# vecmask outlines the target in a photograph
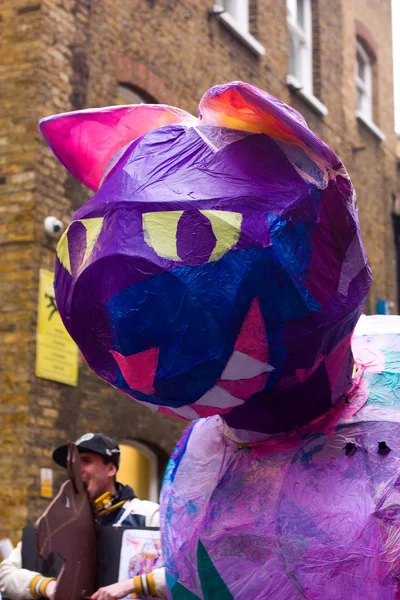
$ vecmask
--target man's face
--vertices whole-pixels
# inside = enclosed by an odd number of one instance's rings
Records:
[[[80,452],[81,471],[82,479],[87,488],[88,494],[91,500],[94,500],[109,490],[111,493],[114,489],[114,477],[116,473],[116,467],[111,463],[105,464],[103,457],[95,453],[89,452]]]

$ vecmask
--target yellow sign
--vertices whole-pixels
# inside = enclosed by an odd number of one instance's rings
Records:
[[[48,468],[40,468],[40,477],[41,489],[40,493],[42,497],[52,498],[53,494],[53,470]]]
[[[79,360],[78,349],[66,330],[62,322],[56,305],[53,284],[54,276],[52,272],[41,268],[39,274],[39,287],[38,316],[36,346],[36,376],[73,386],[78,386],[78,372]]]

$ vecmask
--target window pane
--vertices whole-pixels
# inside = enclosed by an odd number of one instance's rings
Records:
[[[372,69],[370,60],[366,51],[362,45],[357,41],[356,68],[357,105],[357,110],[366,118],[372,120],[373,116],[372,98],[373,96],[372,83]]]
[[[235,17],[235,0],[224,0],[223,5],[226,10],[234,17]]]
[[[298,77],[298,71],[296,63],[296,49],[293,37],[291,35],[289,38],[289,73],[297,77]]]
[[[297,0],[297,22],[301,29],[305,29],[305,16],[304,11],[305,9],[304,0]]]
[[[249,11],[248,0],[224,0],[223,6],[226,10],[235,20],[239,28],[244,31],[248,31],[249,25]]]
[[[363,94],[361,90],[359,89],[357,89],[357,110],[361,112],[363,111]]]
[[[288,0],[289,19],[288,23],[289,31],[289,73],[297,78],[306,92],[313,93],[312,66],[312,16],[310,0]],[[295,17],[294,22],[290,20],[290,15],[295,13]]]
[[[363,59],[360,54],[361,53],[357,53],[357,73],[361,80],[365,81],[365,63]]]
[[[287,4],[288,16],[289,20],[295,21],[296,19],[296,4],[297,0],[287,0]]]

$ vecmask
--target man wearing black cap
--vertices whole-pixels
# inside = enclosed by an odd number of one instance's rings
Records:
[[[80,455],[82,479],[87,489],[90,498],[94,504],[97,516],[101,525],[113,525],[121,515],[126,502],[135,498],[133,491],[130,487],[116,482],[116,474],[119,466],[120,456],[120,449],[116,441],[102,434],[87,433],[78,439],[75,443]],[[129,525],[133,527],[142,526],[153,526],[154,514],[141,512],[132,514],[127,514],[123,522],[124,525]],[[53,453],[53,460],[59,465],[66,468],[68,444],[57,447]],[[158,505],[153,503],[143,503],[138,500],[139,508],[147,507],[152,509],[158,516]]]
[[[123,525],[130,527],[159,527],[159,508],[158,504],[136,498],[132,489],[128,486],[120,484],[116,480],[120,457],[120,449],[117,442],[101,433],[87,433],[78,439],[75,443],[80,455],[82,478],[89,496],[93,503],[98,521],[101,526]],[[22,568],[22,546],[20,542],[8,558],[0,564],[0,592],[10,600],[24,600],[45,597],[53,600],[56,584],[55,579],[43,576],[39,573]],[[136,577],[137,581],[125,580],[97,591],[92,598],[96,600],[104,600],[122,598],[133,592],[139,593],[138,598],[145,591],[151,592],[147,595],[157,595],[163,597],[165,593],[165,574],[163,568],[158,568],[148,575]],[[68,445],[66,444],[54,449],[53,459],[57,464],[65,468],[67,459]]]

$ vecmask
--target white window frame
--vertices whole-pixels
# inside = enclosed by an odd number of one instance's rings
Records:
[[[265,49],[259,41],[255,39],[253,35],[249,31],[249,0],[220,0],[219,3],[213,5],[212,13],[217,16],[220,22],[236,37],[258,56],[265,56]]]
[[[289,74],[297,80],[301,85],[303,90],[308,94],[313,94],[313,71],[312,54],[313,50],[312,41],[312,11],[311,0],[302,0],[304,13],[303,16],[303,26],[301,26],[298,16],[298,6],[299,0],[287,0],[287,7],[288,17],[287,17],[290,40],[295,50],[295,55],[296,65],[293,72],[289,69]]]
[[[225,9],[234,20],[239,30],[247,34],[249,30],[249,0],[223,0],[223,5]]]
[[[312,0],[303,0],[303,28],[298,20],[298,0],[286,0],[287,6],[287,18],[289,38],[294,47],[298,65],[294,70],[296,72],[291,72],[290,60],[286,82],[291,92],[298,96],[319,115],[324,117],[328,115],[328,109],[313,93],[313,56],[312,33]]]
[[[363,45],[357,40],[356,45],[355,78],[356,94],[357,94],[356,105],[356,116],[359,122],[360,122],[370,130],[380,142],[385,140],[386,136],[374,122],[373,119],[373,84],[372,63],[371,59]],[[358,57],[360,57],[364,64],[364,80],[359,76],[358,69]],[[361,93],[361,106],[358,105],[358,94]]]
[[[361,43],[357,41],[356,46],[356,63],[355,67],[356,71],[355,75],[357,94],[357,114],[361,115],[366,119],[372,122],[373,120],[373,114],[372,110],[373,106],[372,91],[372,66],[370,57]],[[359,76],[358,69],[358,63],[360,57],[364,67],[364,79]],[[358,95],[361,94],[361,106],[358,105]]]

